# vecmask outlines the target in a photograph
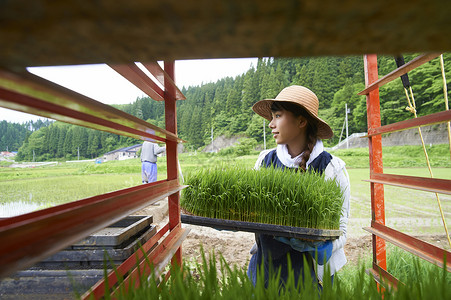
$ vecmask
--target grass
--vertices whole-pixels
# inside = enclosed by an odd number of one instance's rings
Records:
[[[0,161],[0,167],[8,167],[13,164],[13,162],[7,161]]]
[[[273,168],[263,168],[257,171],[247,168],[236,166],[209,167],[190,174],[186,183],[190,186],[182,192],[181,206],[192,214],[205,217],[301,227],[324,229],[339,229],[339,222],[343,200],[342,192],[334,180],[325,180],[324,176],[308,172],[302,174]]]

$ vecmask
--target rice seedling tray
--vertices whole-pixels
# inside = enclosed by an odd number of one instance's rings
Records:
[[[153,216],[133,215],[124,218],[111,225],[96,232],[71,246],[72,249],[90,249],[94,246],[101,246],[105,248],[119,248],[131,238],[149,227],[153,221]]]
[[[293,238],[297,238],[307,240],[327,240],[339,238],[342,233],[340,230],[332,230],[309,228],[295,227],[289,226],[260,223],[240,221],[203,217],[183,214],[182,213],[181,218],[182,223],[201,226],[210,227],[220,230],[239,231],[251,232],[256,233]]]

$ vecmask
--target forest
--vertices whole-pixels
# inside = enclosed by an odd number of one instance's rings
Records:
[[[32,132],[40,129],[40,128],[49,126],[53,122],[49,120],[26,121],[22,124],[16,123],[12,123],[4,120],[0,122],[0,151],[17,151],[22,145],[24,141]]]
[[[215,82],[181,89],[187,99],[177,102],[178,135],[187,142],[184,147],[191,150],[198,150],[211,142],[211,136],[241,136],[247,138],[250,145],[263,144],[263,119],[251,111],[252,105],[259,100],[267,98],[274,98],[284,87],[295,84],[306,86],[316,93],[320,102],[319,116],[331,126],[334,132],[334,137],[324,142],[326,146],[332,146],[338,143],[345,119],[345,104],[348,108],[348,122],[349,134],[366,131],[366,97],[357,95],[364,87],[364,69],[362,56],[345,56],[341,57],[273,58],[262,58],[245,73],[234,78],[226,77]],[[18,124],[1,124],[0,129],[1,142],[0,149],[18,150],[17,160],[45,160],[74,159],[78,154],[83,158],[94,158],[115,149],[140,143],[138,140],[58,122],[48,122],[45,127],[33,128]],[[418,116],[445,110],[442,78],[439,59],[437,58],[408,73],[409,80],[414,94]],[[401,79],[397,79],[380,88],[382,125],[412,118],[413,113],[405,109],[408,104]],[[115,107],[160,127],[164,128],[164,103],[155,101],[147,97],[143,97],[130,104],[114,105]],[[391,56],[378,56],[379,75],[383,76],[396,68],[395,58]],[[451,78],[451,54],[444,54],[446,78]],[[415,54],[403,55],[406,62],[416,57]],[[267,140],[272,140],[270,130],[266,130]]]

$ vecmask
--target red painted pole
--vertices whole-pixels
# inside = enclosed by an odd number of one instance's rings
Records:
[[[165,79],[165,110],[166,130],[177,135],[176,101],[175,97],[176,93],[174,86],[169,83],[167,79]],[[168,180],[178,179],[178,162],[177,143],[168,140],[166,144],[167,164],[167,176]],[[180,193],[178,192],[168,197],[169,225],[170,231],[176,227],[181,223],[180,210]],[[174,61],[164,61],[164,69],[171,79],[174,80]],[[180,247],[174,256],[172,263],[176,263],[181,266],[182,262],[181,247]]]
[[[382,183],[371,183],[371,198],[372,220],[380,224],[385,225],[384,188]],[[366,97],[367,103],[367,111],[368,131],[381,126],[380,108],[379,89],[377,88],[368,93]],[[381,135],[369,136],[370,179],[374,173],[383,173],[382,146],[381,139]],[[373,234],[373,264],[376,264],[386,270],[386,241]],[[365,83],[367,87],[374,82],[378,80],[377,55],[373,54],[364,56],[365,76]]]

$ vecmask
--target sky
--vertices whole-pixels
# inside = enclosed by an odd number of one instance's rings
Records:
[[[145,96],[145,94],[124,78],[106,65],[92,65],[70,66],[29,68],[27,69],[32,73],[96,100],[106,104],[126,104],[134,102],[138,97]],[[257,62],[257,58],[242,58],[238,59],[216,59],[194,60],[181,60],[175,62],[175,79],[176,83],[179,88],[200,85],[203,83],[214,82],[227,76],[232,77],[245,73],[252,65],[256,68]],[[5,120],[10,122],[21,123],[30,120],[37,120],[38,116],[28,114],[3,108],[0,108],[0,120]]]

